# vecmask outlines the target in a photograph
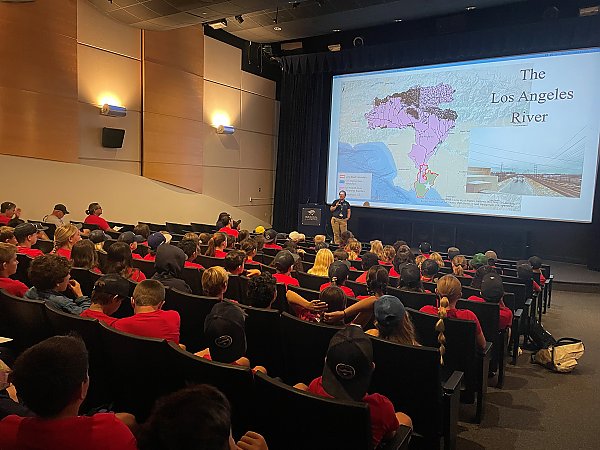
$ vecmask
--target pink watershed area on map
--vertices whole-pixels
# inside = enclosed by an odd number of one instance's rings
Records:
[[[449,132],[455,125],[457,115],[455,111],[449,109],[443,110],[439,108],[439,104],[452,102],[454,90],[449,85],[441,83],[436,86],[423,87],[417,86],[403,92],[393,94],[383,99],[374,99],[374,108],[365,115],[370,129],[379,128],[393,128],[402,129],[411,126],[415,131],[415,141],[408,155],[413,161],[418,171],[415,186],[418,197],[423,197],[430,188],[438,174],[431,172],[428,168],[428,161],[434,154],[438,145],[447,138]]]

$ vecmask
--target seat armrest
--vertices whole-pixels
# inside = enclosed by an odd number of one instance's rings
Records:
[[[451,393],[459,389],[464,375],[464,373],[460,371],[454,371],[450,377],[446,381],[442,383],[442,388],[445,393]]]
[[[483,357],[490,357],[491,353],[491,350],[493,346],[493,343],[491,342],[486,342],[486,345],[484,349],[480,349],[478,352],[479,355]]]
[[[393,438],[385,442],[382,442],[377,448],[377,450],[399,450],[408,449],[410,440],[412,433],[412,429],[404,425],[400,425],[395,434]]]
[[[531,307],[533,301],[530,297],[529,299],[526,299],[525,304],[525,306]]]
[[[513,314],[513,322],[516,318],[516,320],[520,320],[522,318],[523,314],[523,310],[522,308],[518,308]]]

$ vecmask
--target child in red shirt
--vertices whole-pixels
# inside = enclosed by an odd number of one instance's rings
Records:
[[[29,288],[29,287],[20,281],[9,278],[11,275],[15,274],[18,266],[17,253],[17,248],[15,245],[6,243],[0,243],[0,289],[1,289],[10,294],[17,297],[23,297]]]
[[[224,250],[227,246],[227,235],[224,233],[218,232],[213,234],[208,243],[208,248],[205,255],[218,258],[223,258],[226,256],[226,252]]]
[[[273,261],[271,265],[276,268],[277,272],[274,276],[278,283],[282,283],[286,285],[300,286],[299,281],[291,276],[292,268],[294,263],[294,259],[292,254],[287,250],[283,250],[278,252]]]
[[[123,300],[129,301],[129,284],[126,279],[116,274],[109,274],[100,278],[95,282],[91,298],[91,306],[80,314],[81,317],[94,318],[105,323],[111,327],[119,319],[111,317],[119,308]]]
[[[265,243],[263,247],[263,248],[267,248],[272,249],[281,250],[283,249],[280,245],[276,244],[277,232],[273,229],[269,229],[264,232],[264,237]]]
[[[337,332],[331,340],[328,349],[322,376],[315,379],[307,386],[303,384],[298,384],[294,387],[325,397],[358,402],[364,402],[368,404],[371,418],[371,424],[373,448],[377,448],[381,441],[392,438],[401,424],[412,427],[412,420],[405,414],[400,412],[396,413],[393,404],[387,397],[377,393],[367,394],[375,365],[373,361],[373,351],[371,342],[359,326],[348,326]]]
[[[36,244],[38,237],[37,233],[40,231],[37,227],[30,223],[24,223],[17,225],[14,229],[14,235],[18,242],[18,253],[25,254],[33,258],[44,255],[42,251],[38,249],[33,249],[32,246]]]
[[[134,309],[134,315],[130,317],[117,320],[113,325],[116,329],[141,336],[163,339],[179,344],[180,326],[180,317],[178,311],[166,311],[161,309],[164,303],[165,295],[165,288],[158,280],[144,280],[138,284],[134,290],[131,302]]]
[[[330,280],[332,280],[328,283],[325,283],[320,286],[320,292],[330,286],[337,286],[341,288],[348,297],[356,297],[354,291],[350,288],[345,285],[349,272],[348,266],[345,262],[337,260],[333,262],[330,266],[328,271]]]
[[[500,275],[493,273],[487,273],[482,279],[480,291],[481,297],[473,295],[468,298],[469,301],[487,302],[499,304],[499,329],[503,330],[511,327],[512,324],[513,314],[511,310],[505,306],[502,300],[504,295],[503,283]]]

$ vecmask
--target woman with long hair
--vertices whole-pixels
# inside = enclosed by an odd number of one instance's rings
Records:
[[[315,262],[312,268],[308,270],[308,274],[320,276],[329,276],[329,266],[333,263],[334,259],[333,253],[328,249],[322,249],[317,252],[315,259]]]
[[[116,242],[109,247],[107,251],[107,259],[102,271],[105,274],[115,273],[127,279],[137,282],[142,281],[146,279],[145,275],[138,269],[132,266],[133,260],[130,246],[124,242]]]
[[[428,304],[419,310],[432,315],[437,315],[439,319],[436,324],[435,329],[439,334],[438,340],[440,344],[440,354],[442,365],[445,348],[446,339],[444,334],[445,328],[444,318],[452,318],[472,321],[476,323],[476,341],[478,346],[483,349],[487,344],[477,317],[472,311],[457,309],[456,304],[461,297],[462,293],[462,288],[459,280],[453,275],[446,275],[438,280],[436,291],[439,301],[439,308]]]
[[[98,254],[93,243],[88,239],[82,239],[74,244],[71,252],[71,256],[73,261],[73,267],[78,268],[82,268],[93,271],[98,274],[102,274],[99,268],[99,263]]]
[[[54,235],[54,248],[53,253],[71,259],[71,251],[75,243],[81,240],[79,229],[74,224],[69,224],[56,228]]]
[[[436,252],[432,252],[430,255],[429,259],[435,261],[441,269],[442,268],[446,265],[445,264],[442,257],[440,253]]]
[[[414,326],[407,311],[402,303],[397,297],[389,295],[384,295],[374,302],[375,329],[369,329],[366,333],[383,339],[395,343],[407,345],[420,345],[416,339]]]
[[[219,258],[225,258],[226,254],[225,249],[227,246],[227,234],[220,232],[215,232],[208,242],[208,248],[206,254],[208,256]]]
[[[380,259],[381,263],[385,265],[392,265],[392,263],[395,257],[396,253],[394,247],[390,245],[387,245],[383,247],[382,255],[383,255]]]
[[[468,267],[467,259],[462,255],[457,255],[452,258],[451,262],[453,274],[458,277],[463,277],[472,278],[471,275],[465,273],[465,271]]]
[[[377,255],[379,260],[382,261],[384,257],[383,250],[383,245],[381,241],[379,240],[374,240],[370,242],[371,246],[370,251],[371,252]]]
[[[362,249],[362,245],[359,241],[354,238],[351,238],[345,248],[345,250],[348,254],[348,259],[350,260],[359,261],[361,260],[360,256]]]

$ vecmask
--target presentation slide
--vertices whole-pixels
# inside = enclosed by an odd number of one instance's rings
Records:
[[[333,77],[327,188],[327,202],[335,201],[340,190],[346,191],[348,200],[352,205],[411,210],[581,222],[591,222],[598,161],[600,126],[600,47],[559,52],[534,54],[337,76]]]

